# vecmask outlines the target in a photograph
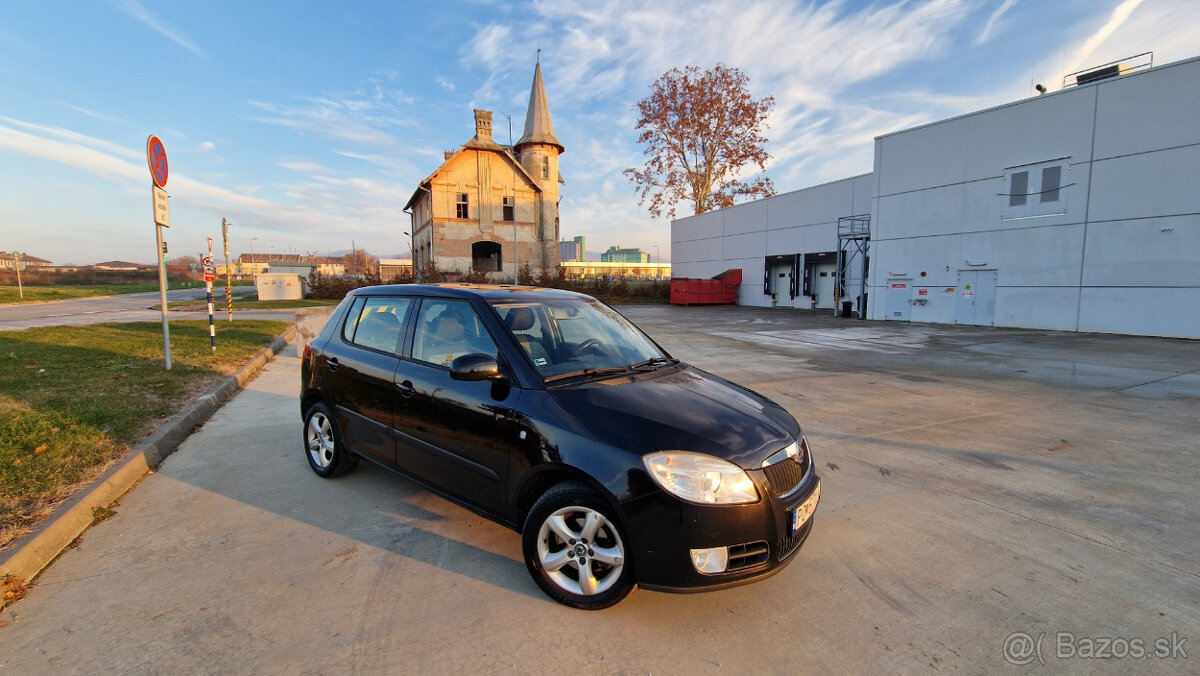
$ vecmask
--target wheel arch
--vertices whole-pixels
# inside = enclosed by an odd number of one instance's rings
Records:
[[[614,514],[618,514],[615,497],[600,482],[584,472],[572,467],[561,465],[550,465],[533,469],[521,480],[512,512],[512,519],[519,532],[522,528],[529,512],[540,497],[555,486],[568,482],[580,483],[590,489],[603,498]]]
[[[300,414],[302,419],[306,416],[308,411],[314,403],[326,401],[320,390],[309,388],[302,394],[300,402]]]

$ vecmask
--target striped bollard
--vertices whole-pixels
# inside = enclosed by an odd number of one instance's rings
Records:
[[[210,343],[212,352],[215,353],[216,349],[214,315],[213,281],[215,280],[215,267],[213,263],[212,250],[213,242],[211,237],[207,238],[208,246],[208,255],[204,263],[204,276],[206,285],[207,305],[209,325]]]

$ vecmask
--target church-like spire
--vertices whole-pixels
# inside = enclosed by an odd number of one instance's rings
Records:
[[[543,83],[539,60],[536,66],[525,120],[524,133],[516,145],[518,146],[529,143],[536,143],[552,145],[557,147],[559,154],[563,152],[564,148],[554,135],[552,123]]]

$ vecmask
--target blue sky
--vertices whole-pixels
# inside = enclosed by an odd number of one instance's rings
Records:
[[[1195,0],[926,0],[859,2],[541,2],[268,2],[208,0],[8,0],[0,5],[0,250],[21,251],[64,265],[117,259],[154,262],[154,238],[145,142],[151,132],[163,139],[170,160],[171,228],[166,234],[171,255],[195,255],[229,218],[232,252],[326,252],[358,246],[378,255],[408,255],[409,216],[401,210],[419,180],[473,134],[472,108],[492,109],[497,140],[507,142],[507,113],[520,137],[538,46],[556,135],[563,144],[562,236],[585,235],[592,252],[619,244],[669,256],[670,223],[649,218],[621,170],[641,164],[633,106],[658,76],[673,66],[727,63],[747,72],[755,96],[773,95],[777,101],[769,126],[770,175],[780,193],[871,171],[874,136],[1034,95],[1035,82],[1059,90],[1065,73],[1151,50],[1158,65],[1200,55],[1200,3]]]

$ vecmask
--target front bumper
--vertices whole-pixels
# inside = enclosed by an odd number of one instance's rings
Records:
[[[782,497],[774,495],[760,470],[750,472],[760,492],[760,501],[746,505],[698,505],[684,502],[661,491],[620,504],[622,520],[630,540],[630,547],[638,585],[651,591],[692,592],[720,589],[760,580],[777,572],[793,559],[810,534],[815,516],[811,514],[799,529],[792,531],[792,515],[818,488],[821,479],[811,469],[799,486]],[[690,558],[690,549],[730,547],[729,567],[724,573],[704,574],[697,571]]]

